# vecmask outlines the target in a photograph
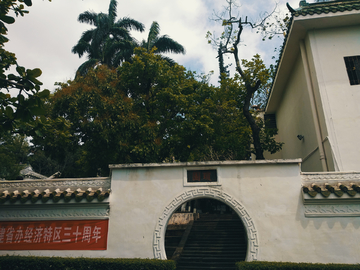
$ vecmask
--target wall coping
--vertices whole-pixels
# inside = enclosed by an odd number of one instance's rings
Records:
[[[335,172],[301,172],[301,176],[303,184],[305,185],[313,183],[333,183],[342,182],[347,183],[354,182],[359,182],[360,180],[360,172],[352,171],[345,172],[343,171],[341,172],[337,171]]]
[[[95,178],[65,178],[47,179],[25,180],[14,180],[0,181],[0,192],[6,190],[12,191],[17,190],[21,192],[27,189],[32,189],[36,188],[42,191],[48,188],[54,189],[55,188],[63,189],[70,188],[86,188],[86,189],[90,187],[94,189],[95,188],[110,189],[111,183],[111,179],[108,177],[97,177]]]
[[[271,160],[262,160],[248,161],[242,160],[220,161],[209,161],[187,162],[163,163],[142,163],[120,164],[110,164],[109,167],[111,169],[126,169],[135,168],[133,169],[140,168],[153,168],[176,167],[194,167],[203,166],[201,167],[208,166],[232,166],[237,165],[235,166],[244,165],[259,165],[288,164],[298,164],[303,161],[300,159],[275,159]]]

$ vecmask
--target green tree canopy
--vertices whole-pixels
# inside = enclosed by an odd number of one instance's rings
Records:
[[[81,75],[85,75],[89,69],[100,63],[101,64],[105,64],[109,67],[118,67],[122,61],[129,60],[131,56],[136,43],[130,34],[130,30],[144,31],[144,25],[141,23],[133,19],[125,17],[116,21],[117,11],[117,0],[111,0],[109,6],[108,13],[96,13],[88,11],[80,14],[77,20],[82,23],[87,23],[95,26],[95,28],[84,32],[76,45],[72,48],[72,52],[80,57],[87,53],[88,60],[86,61],[79,67],[77,72]]]
[[[199,80],[194,73],[188,72],[180,65],[171,65],[152,51],[148,52],[144,49],[136,49],[132,60],[115,69],[101,65],[89,71],[87,75],[61,85],[50,100],[52,121],[63,119],[62,123],[68,125],[69,134],[62,133],[61,137],[55,138],[48,128],[44,129],[43,137],[35,142],[37,149],[52,149],[48,152],[62,153],[53,159],[64,159],[69,148],[76,154],[74,162],[80,169],[71,176],[93,176],[99,174],[107,174],[109,164],[118,163],[209,160],[248,159],[250,154],[250,129],[236,102],[233,89],[235,82],[230,82],[223,88],[212,87],[204,80]]]

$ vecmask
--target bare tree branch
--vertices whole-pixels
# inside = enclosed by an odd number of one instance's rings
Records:
[[[256,23],[248,21],[247,15],[243,21],[241,16],[235,17],[233,15],[233,6],[236,5],[234,0],[227,0],[228,5],[225,12],[221,15],[215,14],[215,21],[221,21],[225,29],[219,40],[215,36],[208,32],[207,36],[210,40],[217,48],[221,48],[220,54],[232,54],[234,58],[236,70],[243,80],[246,91],[242,106],[243,112],[252,130],[253,142],[255,151],[256,159],[264,159],[263,152],[264,152],[260,138],[261,127],[259,127],[253,115],[250,111],[250,104],[255,92],[261,87],[261,80],[258,78],[254,84],[244,71],[241,65],[239,57],[239,50],[238,48],[241,41],[241,36],[245,27],[247,26],[253,29],[259,29],[259,31],[266,31],[267,29],[266,22],[275,12],[277,6],[269,13],[262,17],[260,21]],[[227,19],[223,18],[226,12],[227,14]],[[225,41],[224,45],[220,42]]]

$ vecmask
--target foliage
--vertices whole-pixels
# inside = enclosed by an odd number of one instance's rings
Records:
[[[283,38],[285,37],[290,23],[290,18],[288,13],[282,14],[284,13],[276,12],[274,11],[271,17],[266,18],[266,22],[265,22],[259,27],[257,27],[257,29],[256,34],[261,33],[263,37],[262,38],[263,41],[273,39],[274,37]]]
[[[79,15],[78,21],[82,23],[87,23],[95,26],[95,28],[84,32],[76,45],[72,48],[72,52],[80,57],[85,54],[88,54],[88,60],[79,67],[77,72],[81,75],[85,75],[88,71],[90,69],[98,64],[105,64],[111,67],[117,67],[122,62],[130,59],[133,49],[136,45],[135,41],[128,31],[132,29],[143,32],[144,28],[143,24],[133,19],[125,17],[115,21],[117,14],[117,0],[111,0],[109,6],[108,14],[91,12],[87,11]]]
[[[236,268],[240,270],[251,270],[253,269],[260,270],[264,269],[269,270],[275,269],[298,270],[306,269],[321,270],[329,270],[333,269],[339,270],[337,269],[346,270],[355,269],[359,269],[360,265],[358,264],[330,264],[308,263],[301,263],[279,262],[274,262],[256,261],[251,262],[236,262]]]
[[[185,50],[183,46],[166,35],[160,36],[160,28],[159,24],[155,21],[154,21],[151,26],[149,32],[147,40],[143,40],[139,46],[140,47],[144,48],[149,52],[155,49],[154,52],[158,54],[170,52],[179,54],[180,53],[184,54]],[[166,60],[171,64],[172,64],[176,63],[171,59],[163,56],[162,58]]]
[[[31,156],[29,158],[29,162],[35,172],[49,176],[57,172],[61,172],[62,177],[71,177],[76,173],[79,168],[75,161],[79,155],[78,144],[72,141],[72,135],[69,129],[71,124],[67,120],[61,117],[49,117],[52,110],[52,107],[48,99],[46,106],[46,113],[43,121],[37,121],[35,126],[36,128],[36,134],[28,133],[32,138]]]
[[[52,100],[53,105],[52,114],[53,119],[62,117],[66,123],[69,123],[69,130],[71,135],[70,142],[65,144],[71,145],[72,150],[80,154],[76,161],[77,164],[81,165],[83,172],[89,176],[94,176],[98,174],[98,169],[103,169],[106,173],[108,164],[116,160],[124,157],[127,142],[130,138],[132,129],[137,128],[137,119],[136,114],[131,114],[131,100],[117,89],[118,81],[116,70],[110,69],[104,65],[102,65],[93,70],[90,70],[86,76],[77,78],[73,81],[69,82],[56,91]],[[66,148],[59,147],[60,141],[54,145],[58,152],[63,152]],[[57,160],[62,160],[65,158],[58,155]]]
[[[37,68],[33,69],[27,69],[19,65],[14,54],[4,49],[4,44],[10,40],[6,37],[8,29],[5,25],[15,23],[15,18],[9,15],[9,12],[14,12],[17,17],[19,15],[24,16],[28,11],[24,9],[24,4],[31,7],[32,3],[31,0],[4,0],[0,2],[0,91],[0,138],[8,131],[16,131],[31,127],[34,121],[34,116],[38,116],[44,114],[43,99],[50,95],[48,90],[39,91],[42,84],[38,79],[41,74],[41,70]],[[18,96],[12,97],[9,93],[9,89],[18,89]],[[16,66],[16,70],[17,74],[7,73],[12,66]]]
[[[209,160],[248,159],[250,154],[250,144],[249,127],[235,101],[237,84],[230,80],[221,88],[210,86],[206,80],[199,80],[194,73],[186,71],[184,67],[170,64],[152,51],[147,53],[145,49],[137,48],[131,62],[126,62],[116,70],[103,65],[89,71],[87,75],[61,85],[50,100],[50,120],[54,123],[61,120],[63,124],[61,136],[54,137],[52,129],[46,126],[42,131],[44,135],[34,142],[37,149],[43,149],[54,159],[63,165],[67,150],[75,153],[73,163],[80,169],[71,176],[86,176],[105,175],[108,171],[108,164],[117,163]]]
[[[0,256],[0,260],[1,270],[16,270],[20,269],[37,270],[46,270],[50,269],[57,270],[70,269],[68,270],[91,269],[102,269],[113,270],[117,269],[128,270],[136,270],[140,269],[147,270],[176,270],[176,262],[169,260],[143,259],[122,259],[100,258],[74,258],[52,257],[41,257],[29,256],[25,257],[17,256]]]
[[[250,83],[254,83],[258,80],[260,80],[261,84],[258,90],[254,94],[252,98],[253,104],[258,104],[253,106],[249,111],[259,129],[259,138],[263,151],[267,151],[273,154],[280,150],[282,146],[282,143],[275,142],[274,137],[277,133],[276,129],[265,128],[264,122],[261,115],[263,113],[262,109],[265,103],[271,86],[270,79],[271,73],[269,69],[267,69],[259,55],[255,55],[251,60],[242,60],[243,71],[245,76],[247,77]],[[220,81],[222,89],[230,82],[232,82],[232,86],[231,91],[233,96],[233,100],[241,110],[248,94],[243,78],[237,74],[233,78],[225,77]],[[256,154],[255,149],[248,150],[255,154]],[[251,136],[251,131],[249,127],[249,136]],[[254,143],[252,139],[251,141],[252,145]]]
[[[220,88],[215,88],[213,93],[204,103],[209,107],[208,114],[213,121],[211,126],[213,129],[212,136],[209,144],[205,146],[204,153],[207,155],[201,160],[238,160],[249,159],[251,151],[250,147],[251,141],[251,130],[239,106],[239,101],[242,97],[241,93],[238,93],[239,77],[223,79]]]
[[[258,80],[261,82],[259,87],[254,93],[251,100],[251,105],[255,105],[261,109],[265,108],[267,98],[270,92],[271,84],[271,74],[270,70],[265,65],[259,54],[255,54],[251,60],[242,59],[241,61],[245,78],[251,85],[255,85]],[[245,81],[242,76],[240,80],[244,88]]]
[[[10,180],[17,179],[23,166],[22,164],[26,164],[28,160],[29,145],[24,136],[18,135],[11,135],[10,133],[6,133],[0,140],[0,179],[5,179]]]
[[[233,17],[234,10],[237,6],[235,0],[226,0],[228,5],[224,13],[217,15],[215,20],[221,22],[224,27],[224,31],[219,38],[215,38],[209,31],[207,34],[208,43],[213,43],[218,49],[218,55],[230,54],[234,57],[235,69],[238,76],[242,79],[237,92],[243,93],[243,98],[239,101],[244,115],[249,123],[252,133],[252,140],[254,147],[254,153],[257,159],[264,159],[264,135],[267,135],[267,140],[273,145],[272,150],[281,149],[281,144],[277,144],[272,137],[268,136],[272,133],[264,132],[262,122],[257,120],[256,115],[250,110],[251,103],[255,101],[259,102],[258,106],[264,103],[269,86],[270,71],[266,69],[258,55],[255,55],[252,61],[239,60],[239,47],[242,33],[245,27],[254,28],[269,33],[267,20],[271,17],[274,12],[267,14],[258,22],[252,22],[247,20],[246,16],[244,21],[241,17]],[[220,69],[222,67],[220,62]]]

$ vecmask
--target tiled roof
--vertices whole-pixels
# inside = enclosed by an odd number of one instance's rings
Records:
[[[89,202],[95,199],[100,202],[109,197],[111,182],[110,178],[104,177],[100,178],[56,179],[34,180],[8,181],[0,181],[0,204],[16,203],[57,202],[80,202],[84,200]]]
[[[32,203],[36,203],[38,201],[45,203],[49,201],[55,202],[59,202],[62,198],[64,202],[70,202],[73,198],[76,202],[80,202],[84,199],[90,202],[96,198],[99,203],[109,196],[111,190],[102,190],[101,188],[94,190],[90,188],[83,190],[80,188],[73,190],[69,188],[65,190],[60,190],[59,188],[51,190],[49,188],[42,191],[38,189],[32,190],[25,190],[21,192],[17,190],[10,192],[6,190],[0,193],[0,205],[8,201],[12,203],[19,201],[22,203],[29,201]]]
[[[360,195],[360,183],[352,183],[345,185],[341,183],[333,184],[318,184],[314,183],[309,185],[304,185],[302,188],[303,192],[308,194],[309,196],[314,197],[318,194],[323,197],[325,198],[329,197],[332,193],[336,195],[337,197],[341,197],[345,194],[347,194],[351,197],[354,197],[358,192]]]
[[[360,10],[360,1],[358,0],[345,0],[341,1],[330,1],[315,3],[306,3],[306,1],[300,1],[300,6],[299,8],[294,10],[293,8],[291,11],[292,15],[296,17],[317,14],[323,14],[341,12],[355,10]]]

